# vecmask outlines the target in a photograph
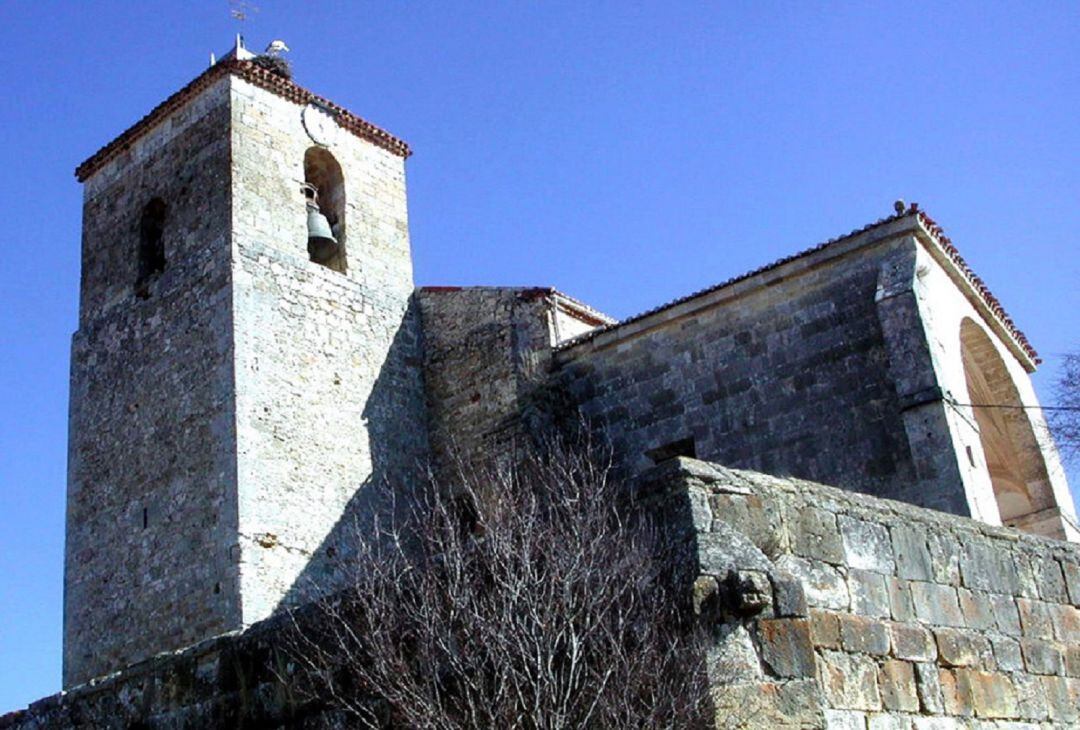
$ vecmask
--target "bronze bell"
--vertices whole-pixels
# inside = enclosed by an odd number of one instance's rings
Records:
[[[331,260],[339,251],[339,244],[333,233],[328,219],[322,214],[318,205],[318,192],[315,186],[306,182],[301,186],[306,198],[308,239],[308,252],[312,261],[324,264]]]
[[[334,257],[339,252],[339,244],[334,236],[326,216],[322,214],[316,204],[309,202],[307,208],[308,249],[311,259],[318,263],[325,263]]]

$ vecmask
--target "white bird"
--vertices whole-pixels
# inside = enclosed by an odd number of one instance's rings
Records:
[[[275,39],[265,49],[264,53],[268,55],[276,56],[283,52],[289,52],[290,50],[283,40]]]

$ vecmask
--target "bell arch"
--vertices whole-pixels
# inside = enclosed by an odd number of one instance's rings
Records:
[[[344,178],[341,166],[333,155],[324,147],[314,146],[307,149],[304,156],[305,193],[309,210],[309,234],[313,223],[310,208],[314,205],[329,225],[336,245],[314,246],[309,238],[309,256],[311,260],[341,273],[347,271],[346,248],[346,200]]]
[[[1000,354],[983,328],[970,318],[964,318],[960,328],[960,349],[968,396],[978,429],[981,444],[1001,519],[1004,524],[1023,527],[1024,518],[1055,504],[1040,441],[1033,429],[1016,387]]]
[[[149,296],[149,282],[164,270],[166,262],[164,243],[164,231],[167,207],[162,198],[154,197],[143,208],[139,221],[139,241],[137,253],[137,276],[135,286],[137,295],[144,298]]]

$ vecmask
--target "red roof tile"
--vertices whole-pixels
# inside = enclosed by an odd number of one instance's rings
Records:
[[[342,128],[401,157],[407,157],[412,153],[407,143],[334,103],[307,90],[290,80],[276,74],[250,61],[230,59],[222,61],[212,66],[152,110],[145,116],[91,156],[76,168],[75,174],[80,183],[87,179],[116,155],[128,149],[142,135],[197,94],[226,74],[230,73],[251,83],[286,99],[301,104],[316,102],[335,112],[335,119]]]

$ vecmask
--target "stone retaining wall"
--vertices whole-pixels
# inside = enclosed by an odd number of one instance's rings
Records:
[[[699,611],[716,616],[719,645],[713,666],[720,726],[740,726],[739,717],[752,711],[745,727],[768,721],[775,726],[887,729],[973,727],[1045,728],[1080,725],[1080,549],[1072,545],[794,479],[780,479],[679,458],[658,467],[650,477],[671,494],[685,493],[694,519],[700,575],[696,588]],[[746,606],[746,595],[765,594],[765,599]]]

